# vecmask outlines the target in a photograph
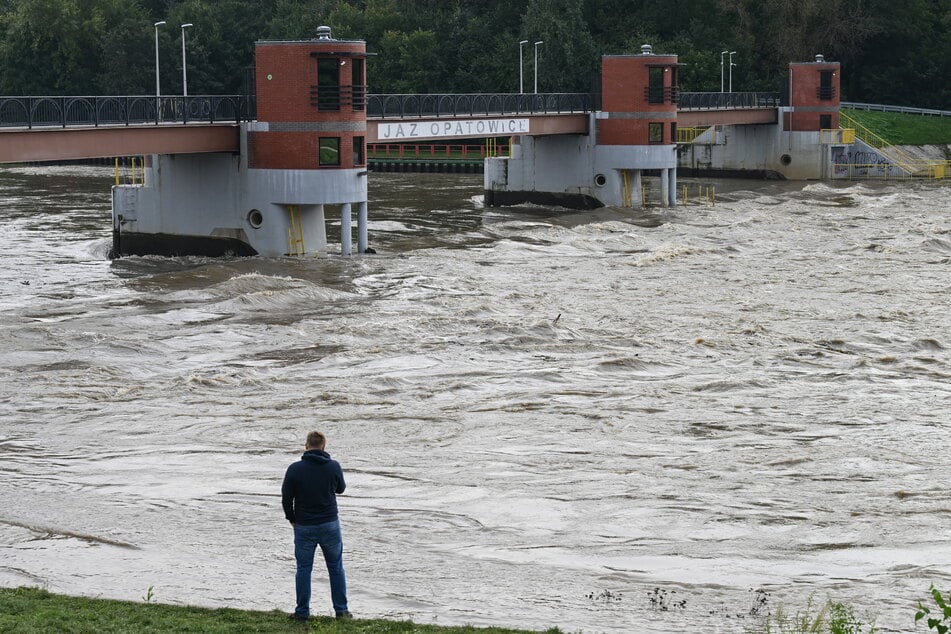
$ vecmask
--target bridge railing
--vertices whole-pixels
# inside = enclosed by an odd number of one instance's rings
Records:
[[[389,94],[367,95],[367,115],[371,118],[385,118],[469,116],[569,113],[584,113],[592,111],[595,106],[595,95],[583,93],[564,93],[524,94],[503,93],[499,94]]]
[[[938,116],[951,116],[951,111],[946,110],[930,109],[912,107],[877,104],[850,102],[841,102],[840,106],[844,108],[873,111],[892,112],[908,114]]]
[[[147,124],[202,122],[214,123],[247,121],[254,118],[254,100],[241,95],[226,95],[222,96],[72,96],[0,97],[0,127],[55,127]]]
[[[718,93],[680,92],[677,109],[682,110],[709,109],[740,109],[773,108],[780,106],[781,97],[779,92],[740,92]]]

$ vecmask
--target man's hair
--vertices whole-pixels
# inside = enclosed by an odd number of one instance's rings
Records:
[[[306,441],[306,448],[323,450],[326,445],[326,437],[323,433],[316,431],[312,431],[307,434]]]

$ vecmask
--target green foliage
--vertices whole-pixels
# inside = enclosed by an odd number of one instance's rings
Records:
[[[921,145],[930,144],[951,144],[951,118],[888,112],[857,110],[847,109],[846,113],[861,124],[893,144]]]
[[[943,597],[940,591],[932,584],[929,589],[933,600],[937,608],[933,616],[932,612],[933,608],[927,607],[919,601],[918,606],[918,610],[915,615],[915,623],[925,618],[929,629],[935,631],[939,634],[947,634],[951,629],[951,593],[949,593],[947,598]]]
[[[266,39],[303,39],[313,37],[318,25],[328,24],[337,38],[364,39],[371,55],[367,69],[371,92],[517,92],[519,82],[519,40],[529,40],[522,50],[525,90],[534,83],[534,42],[538,41],[538,84],[541,92],[586,92],[595,90],[601,54],[636,53],[642,43],[681,57],[681,86],[688,91],[719,91],[721,50],[734,51],[733,90],[775,90],[790,61],[810,61],[817,52],[843,63],[842,95],[846,100],[951,109],[951,0],[803,0],[483,0],[73,0],[5,0],[0,3],[0,95],[151,94],[155,86],[154,21],[166,20],[158,30],[162,92],[173,95],[182,91],[181,23],[195,24],[186,34],[189,94],[238,93],[242,89],[245,70],[253,66],[254,41]]]
[[[519,634],[524,631],[501,628],[443,627],[416,624],[406,621],[367,620],[359,619],[339,621],[331,617],[319,617],[306,624],[289,621],[287,612],[261,612],[226,609],[206,609],[193,607],[69,597],[52,594],[42,589],[22,588],[0,588],[0,632],[16,632],[22,634],[38,634],[52,632],[69,632],[73,634],[117,634],[131,632],[165,633],[200,632],[207,634],[242,632],[260,633],[305,632],[344,634]],[[548,630],[548,634],[561,634],[556,628]]]
[[[854,615],[853,608],[841,603],[828,600],[817,610],[811,596],[805,608],[792,615],[788,614],[782,607],[778,608],[775,613],[767,616],[762,626],[764,634],[872,634],[876,631],[873,622],[866,625]]]

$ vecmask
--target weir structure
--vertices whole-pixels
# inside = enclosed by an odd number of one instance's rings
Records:
[[[854,130],[840,128],[840,65],[818,56],[811,62],[789,64],[787,85],[781,93],[681,93],[678,57],[643,46],[638,54],[602,56],[600,93],[367,95],[365,41],[333,39],[330,27],[320,27],[314,40],[256,41],[255,96],[0,97],[0,163],[145,155],[144,182],[113,188],[113,255],[308,255],[328,252],[328,226],[339,229],[340,254],[354,253],[354,213],[356,217],[356,253],[368,253],[368,144],[393,148],[403,159],[402,143],[444,148],[465,139],[482,138],[485,203],[492,206],[533,203],[579,208],[644,206],[650,182],[652,203],[676,206],[678,172],[696,175],[822,179],[851,174],[851,157],[879,150],[855,139]],[[915,167],[908,161],[889,168],[915,175]],[[496,150],[501,144],[510,147],[507,157]]]
[[[676,206],[678,69],[677,55],[654,54],[651,45],[643,45],[640,55],[612,55],[602,57],[601,90],[601,110],[589,113],[588,129],[584,134],[521,136],[509,157],[486,158],[484,175],[485,200],[488,205],[510,205],[524,202],[582,208],[641,205],[643,201],[643,175],[649,172],[659,174],[662,205]]]
[[[839,63],[825,60],[822,55],[816,55],[814,61],[789,63],[787,80],[781,94],[774,96],[755,94],[749,105],[750,116],[743,122],[732,121],[726,116],[732,93],[719,93],[720,101],[690,100],[689,106],[680,110],[678,117],[684,128],[690,127],[697,132],[680,145],[678,165],[689,175],[734,176],[802,180],[832,178],[832,158],[841,154],[844,148],[854,142],[854,130],[842,130],[839,126],[841,68]]]
[[[301,41],[264,41],[256,43],[255,83],[257,96],[257,120],[240,123],[238,151],[147,155],[144,186],[122,185],[113,188],[113,257],[132,254],[184,255],[300,255],[327,251],[326,210],[339,209],[341,255],[353,253],[352,214],[357,213],[357,252],[368,250],[367,210],[365,41],[333,39],[329,27],[320,27],[317,39]]]

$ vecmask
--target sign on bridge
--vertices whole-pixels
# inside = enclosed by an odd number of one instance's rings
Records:
[[[382,122],[377,123],[377,140],[382,141],[397,141],[454,137],[488,137],[529,134],[530,127],[528,118],[515,118],[487,119],[450,119],[422,121]]]

